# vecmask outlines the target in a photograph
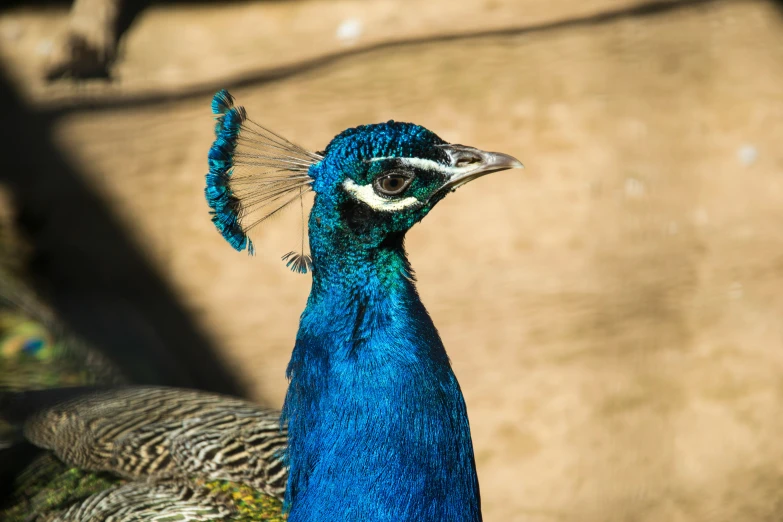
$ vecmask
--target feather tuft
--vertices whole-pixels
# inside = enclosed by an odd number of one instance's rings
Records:
[[[215,139],[208,155],[209,171],[206,175],[205,197],[211,209],[212,221],[221,234],[237,252],[247,249],[251,256],[255,251],[253,243],[248,236],[250,230],[278,213],[302,196],[314,180],[309,176],[309,167],[323,159],[321,155],[308,151],[248,118],[244,107],[234,105],[234,99],[228,91],[222,89],[212,99],[212,111],[216,116]]]
[[[234,98],[226,89],[222,89],[214,95],[212,102],[212,110],[215,115],[220,115],[225,114],[228,110],[232,108],[234,104]]]
[[[312,257],[307,254],[292,251],[282,256],[281,260],[285,262],[287,267],[293,272],[302,274],[306,274],[312,270]]]

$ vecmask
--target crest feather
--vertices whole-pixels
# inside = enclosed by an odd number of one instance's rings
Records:
[[[205,195],[211,210],[212,220],[221,235],[238,251],[247,249],[251,256],[254,252],[254,246],[248,235],[252,229],[294,202],[310,189],[313,180],[309,174],[309,167],[323,159],[321,155],[309,151],[291,142],[278,134],[248,118],[244,107],[235,106],[233,97],[227,90],[221,90],[213,96],[212,111],[216,116],[215,139],[208,155],[209,171],[206,176]],[[305,274],[310,266],[308,262],[297,262],[289,261],[288,266],[295,271]],[[302,252],[297,258],[310,258]]]

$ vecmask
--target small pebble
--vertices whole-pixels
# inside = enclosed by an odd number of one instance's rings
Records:
[[[758,150],[752,145],[747,144],[742,146],[738,151],[737,154],[739,160],[744,166],[748,166],[754,164],[758,157]]]
[[[695,221],[697,225],[703,226],[709,224],[709,216],[705,208],[700,208],[695,211],[693,216]]]
[[[51,54],[53,49],[53,42],[50,40],[43,40],[37,45],[36,49],[36,53],[41,56],[47,56]]]
[[[631,198],[635,198],[642,197],[646,191],[645,187],[643,183],[637,179],[633,178],[627,178],[625,182],[625,193],[627,197]]]
[[[728,293],[729,298],[735,300],[742,298],[743,294],[743,288],[742,284],[738,282],[733,282],[730,286]]]
[[[363,29],[363,24],[359,19],[351,18],[343,21],[338,27],[336,33],[337,39],[345,43],[353,43],[361,36]]]

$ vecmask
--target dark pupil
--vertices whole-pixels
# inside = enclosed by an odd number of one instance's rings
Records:
[[[393,191],[398,190],[401,186],[403,182],[401,178],[397,177],[388,177],[384,182],[384,188],[389,191]]]

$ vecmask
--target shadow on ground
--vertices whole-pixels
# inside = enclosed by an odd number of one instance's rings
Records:
[[[26,270],[34,290],[54,308],[57,315],[78,335],[103,352],[135,382],[185,386],[241,395],[243,390],[236,377],[225,369],[210,339],[192,319],[168,284],[139,250],[107,205],[52,143],[48,119],[34,114],[26,107],[5,76],[0,72],[0,95],[5,102],[0,154],[6,160],[0,175],[0,182],[10,193],[20,234],[30,247]]]

